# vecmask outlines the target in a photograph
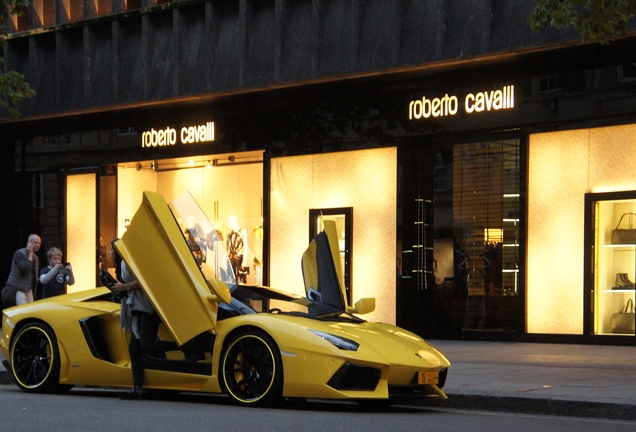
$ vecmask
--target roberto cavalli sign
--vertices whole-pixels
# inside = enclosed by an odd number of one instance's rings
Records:
[[[161,129],[153,129],[147,130],[142,133],[142,148],[168,146],[172,146],[178,143],[183,144],[192,144],[210,142],[214,141],[215,137],[215,133],[214,122],[209,122],[198,125],[184,126],[180,128],[174,128],[169,126]]]
[[[409,102],[409,120],[412,120],[455,116],[458,112],[462,111],[469,114],[507,110],[514,108],[515,104],[514,85],[505,85],[503,87],[491,90],[469,93],[463,96],[459,96],[446,94],[441,97],[436,97],[422,96],[422,98],[413,100]]]

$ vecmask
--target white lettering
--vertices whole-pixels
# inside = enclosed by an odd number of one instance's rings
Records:
[[[476,94],[468,94],[465,98],[465,110],[467,113],[488,111],[495,111],[514,108],[514,85],[505,86],[501,89],[493,90],[489,92],[480,92]]]
[[[444,97],[429,99],[423,96],[421,100],[414,100],[409,103],[409,119],[418,119],[423,118],[447,116],[456,114],[458,109],[458,101],[456,96],[449,96],[447,93]]]
[[[182,144],[198,143],[214,141],[215,135],[214,122],[207,122],[207,123],[195,126],[186,126],[180,129],[179,139]],[[165,129],[156,130],[153,128],[142,133],[142,148],[162,146],[175,145],[177,141],[177,130],[167,126]]]
[[[493,103],[492,105],[493,109],[498,110],[502,109],[503,104],[502,99],[502,91],[497,89],[494,93]]]
[[[150,131],[146,131],[142,133],[142,147],[154,147],[159,146],[174,145],[176,142],[176,130],[169,127],[164,130],[154,130],[152,127]]]
[[[496,111],[514,108],[514,85],[507,85],[499,89],[467,94],[464,99],[464,111],[469,114],[477,112]],[[409,120],[433,117],[453,116],[457,114],[459,107],[457,96],[450,96],[446,93],[443,97],[429,99],[425,96],[418,100],[412,100],[409,104]]]
[[[195,126],[183,127],[181,130],[181,143],[186,144],[214,141],[214,122],[207,122],[206,124]]]
[[[472,113],[474,110],[474,104],[473,106],[474,100],[475,98],[473,94],[468,94],[465,98],[465,111],[468,113]]]

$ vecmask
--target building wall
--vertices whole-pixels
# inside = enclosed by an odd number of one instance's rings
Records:
[[[531,334],[568,334],[579,335],[583,333],[584,259],[584,194],[591,192],[628,191],[636,190],[636,178],[633,173],[633,162],[636,158],[636,125],[627,125],[534,134],[530,136],[529,148],[528,207],[527,312],[527,332]]]
[[[42,0],[35,3],[21,25],[15,16],[7,22],[10,35],[5,48],[5,68],[23,73],[38,95],[20,107],[25,116],[80,111],[92,108],[127,108],[167,99],[186,98],[323,81],[345,76],[352,77],[418,68],[422,65],[455,62],[547,48],[554,44],[575,43],[578,37],[573,31],[532,31],[526,21],[534,3],[526,0],[510,0],[503,2],[436,0],[432,1],[340,0],[253,0],[213,1],[137,2],[139,9],[125,10],[133,3],[114,0],[112,8],[101,8],[97,0],[82,2],[84,11],[70,13],[62,3]],[[52,7],[58,9],[56,14],[48,13]]]

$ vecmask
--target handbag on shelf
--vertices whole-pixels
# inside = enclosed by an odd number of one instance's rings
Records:
[[[635,313],[633,300],[630,298],[620,312],[612,314],[610,320],[610,333],[635,334],[635,321],[636,317]]]
[[[631,218],[636,215],[635,213],[624,213],[621,217],[615,229],[612,230],[611,237],[611,244],[615,245],[622,244],[636,244],[636,228],[632,228],[632,222]],[[629,224],[629,229],[619,228],[625,216],[628,216]]]

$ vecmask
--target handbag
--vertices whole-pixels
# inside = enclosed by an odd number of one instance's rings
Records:
[[[610,333],[635,334],[635,313],[633,300],[630,298],[620,312],[612,314],[610,320]]]
[[[635,213],[624,213],[621,217],[615,229],[612,230],[611,237],[611,243],[615,245],[620,244],[636,244],[636,229],[632,229],[631,217],[636,215]],[[623,218],[628,215],[629,222],[629,229],[619,228],[623,219]]]
[[[17,286],[13,286],[7,285],[1,290],[0,298],[3,308],[8,308],[16,305],[16,298]]]

